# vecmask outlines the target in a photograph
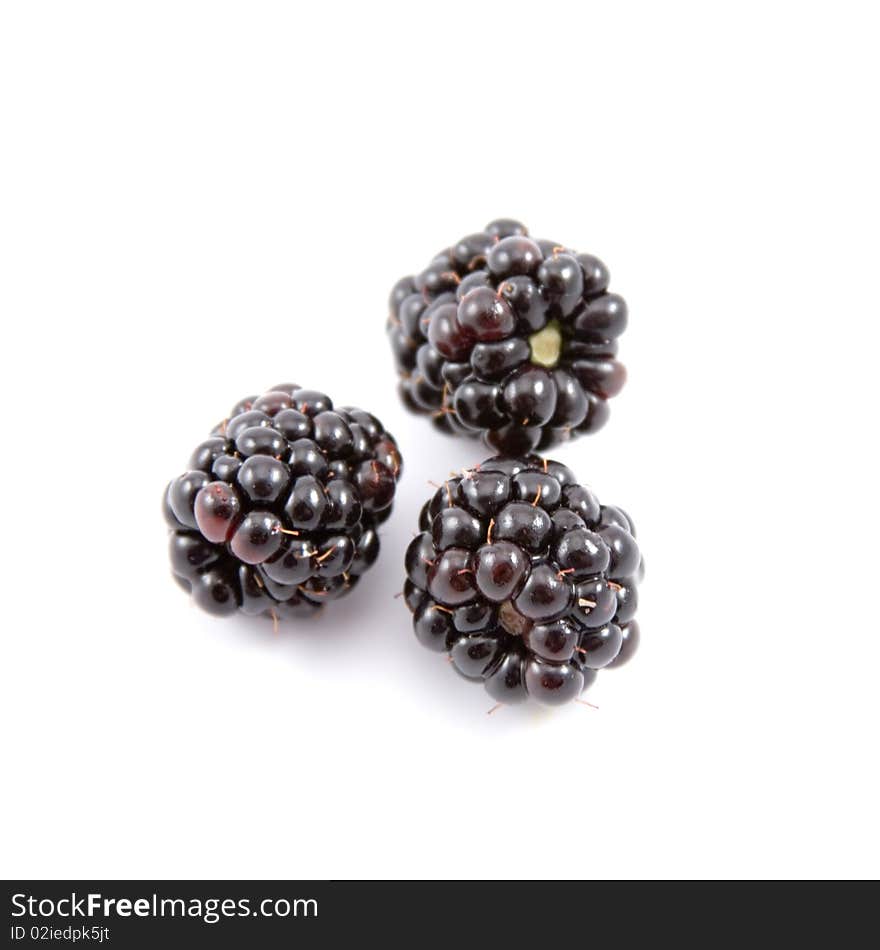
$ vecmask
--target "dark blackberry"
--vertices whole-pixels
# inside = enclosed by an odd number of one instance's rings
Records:
[[[269,615],[275,620],[313,615],[328,601],[347,593],[377,559],[379,548],[378,525],[389,515],[402,462],[395,440],[371,414],[353,408],[337,409],[325,394],[284,383],[261,396],[243,399],[191,456],[189,470],[167,485],[163,508],[171,531],[170,558],[173,576],[206,609],[215,614],[243,613]],[[468,544],[472,537],[460,528],[457,537]]]
[[[577,697],[595,678],[596,669],[622,665],[634,654],[640,633],[634,618],[643,565],[630,517],[618,507],[600,505],[592,491],[576,483],[574,474],[563,465],[532,455],[517,459],[494,458],[445,482],[423,506],[419,521],[420,530],[406,550],[404,598],[412,613],[416,638],[433,650],[447,652],[454,668],[466,678],[481,681],[496,702],[511,703],[531,698],[553,706]]]
[[[387,328],[400,378],[400,393],[404,404],[414,412],[431,416],[437,426],[448,432],[481,435],[488,446],[502,455],[523,455],[598,429],[608,420],[608,399],[619,392],[627,378],[624,367],[617,359],[617,340],[627,325],[627,308],[623,298],[608,292],[609,273],[603,263],[591,255],[577,254],[553,242],[532,240],[523,224],[510,220],[498,220],[439,254],[419,276],[400,279],[391,292]]]

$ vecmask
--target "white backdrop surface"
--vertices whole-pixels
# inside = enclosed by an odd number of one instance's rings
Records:
[[[876,605],[877,527],[878,176],[876,27],[868,4],[453,3],[442,4],[59,3],[4,5],[0,20],[0,314],[2,318],[3,494],[3,875],[26,877],[338,877],[877,876],[878,867],[877,689],[880,647]],[[642,651],[628,668],[600,674],[588,708],[488,710],[492,700],[415,642],[401,600],[402,556],[431,481],[481,459],[478,445],[441,436],[398,404],[383,326],[388,288],[444,246],[497,216],[521,217],[533,232],[602,256],[631,311],[620,353],[631,375],[604,431],[552,453],[635,518],[648,567],[640,611]],[[238,398],[289,377],[376,413],[400,441],[406,469],[379,563],[360,587],[311,627],[211,618],[195,609],[169,579],[159,495],[209,428]]]

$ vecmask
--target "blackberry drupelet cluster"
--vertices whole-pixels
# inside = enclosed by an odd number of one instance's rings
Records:
[[[420,275],[402,278],[392,290],[387,328],[400,377],[400,393],[405,404],[415,412],[430,414],[441,430],[482,435],[487,445],[499,454],[514,456],[545,449],[581,433],[595,432],[606,422],[609,412],[607,400],[618,393],[625,382],[625,369],[617,359],[617,340],[627,325],[627,307],[622,297],[608,292],[609,274],[604,264],[592,255],[578,254],[552,241],[532,240],[521,222],[497,220],[437,255]]]
[[[263,395],[242,400],[191,456],[189,470],[168,485],[164,500],[165,516],[170,528],[170,556],[173,575],[204,609],[216,614],[266,614],[276,619],[306,616],[319,612],[325,603],[346,594],[376,559],[379,549],[378,525],[389,516],[402,461],[395,440],[371,414],[355,408],[336,409],[326,394],[283,383]]]
[[[631,519],[618,507],[602,506],[589,488],[579,485],[573,473],[563,464],[531,456],[518,460],[495,458],[446,482],[425,505],[420,516],[420,531],[407,548],[405,598],[413,616],[414,631],[419,641],[434,651],[446,651],[455,669],[464,677],[482,683],[498,703],[516,703],[529,697],[552,706],[575,698],[594,681],[597,669],[624,664],[638,648],[639,628],[634,618],[643,566]]]

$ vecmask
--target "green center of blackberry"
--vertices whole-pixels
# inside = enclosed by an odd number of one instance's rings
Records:
[[[558,364],[561,353],[562,343],[562,336],[558,321],[552,319],[544,328],[530,336],[528,341],[530,347],[532,363],[549,368],[553,368]]]

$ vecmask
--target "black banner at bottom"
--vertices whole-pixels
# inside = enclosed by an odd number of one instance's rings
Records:
[[[470,946],[479,938],[491,946],[552,945],[609,939],[618,942],[664,939],[711,944],[718,938],[790,944],[796,930],[806,930],[813,941],[826,938],[834,944],[864,937],[867,911],[876,894],[871,886],[817,882],[801,884],[682,882],[543,882],[165,881],[7,881],[3,945],[21,948],[149,948],[254,947],[259,948],[340,946],[343,941],[384,945],[389,939],[435,943],[440,939]]]

